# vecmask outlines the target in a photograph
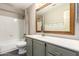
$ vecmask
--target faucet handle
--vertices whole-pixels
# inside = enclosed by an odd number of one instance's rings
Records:
[[[25,32],[24,35],[26,35]]]
[[[26,36],[25,32],[23,36],[26,37]]]

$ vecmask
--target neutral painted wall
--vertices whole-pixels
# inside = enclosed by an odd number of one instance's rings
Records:
[[[46,33],[46,35],[53,36],[61,37],[74,39],[79,39],[79,22],[77,20],[79,20],[79,19],[77,19],[77,8],[78,10],[77,6],[78,7],[76,3],[75,6],[75,35],[68,35],[56,34],[52,34]],[[35,20],[35,6],[33,5],[31,6],[30,6],[28,10],[29,12],[29,19],[27,19],[31,22],[29,23],[30,25],[29,24],[30,29],[30,34],[39,34],[41,33],[36,33],[36,30],[35,23],[36,25]],[[78,14],[79,14],[79,13],[78,12]]]
[[[0,3],[0,15],[8,16],[12,17],[21,18],[22,19],[24,15],[24,11],[18,9],[13,7],[14,6],[9,5],[5,3]]]
[[[36,33],[36,29],[35,24],[36,26],[35,19],[35,5],[34,4],[32,5],[27,9],[28,11],[28,25],[29,23],[28,28],[28,34],[35,34]]]
[[[28,34],[29,33],[28,30],[28,24],[29,26],[28,19],[28,13],[26,8],[25,10],[25,15],[24,22],[25,20],[24,25],[25,23],[24,28],[24,34]]]
[[[19,39],[23,39],[24,37],[24,30],[25,20],[19,19],[18,20],[18,25],[19,29],[18,27],[19,35]]]

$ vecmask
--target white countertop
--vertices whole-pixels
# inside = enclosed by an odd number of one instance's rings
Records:
[[[44,36],[38,35],[26,35],[26,37],[32,38],[43,41],[53,44],[61,46],[67,48],[77,51],[79,51],[79,41],[77,40],[69,39],[57,37]]]

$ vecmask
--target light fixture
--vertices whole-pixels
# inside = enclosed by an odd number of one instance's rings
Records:
[[[15,22],[19,21],[17,20],[19,19],[14,19]]]

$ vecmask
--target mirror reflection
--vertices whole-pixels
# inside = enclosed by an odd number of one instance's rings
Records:
[[[44,5],[38,9],[37,9],[36,13],[36,17],[37,23],[36,21],[37,25],[36,23],[37,26],[36,27],[37,29],[35,30],[39,31],[43,30],[45,32],[70,32],[71,30],[70,26],[71,28],[71,23],[70,25],[71,21],[71,16],[70,3],[55,3],[57,4],[50,3],[49,5],[49,2],[46,6],[46,4]],[[72,21],[73,21],[73,20],[72,19]],[[42,25],[43,25],[43,26],[42,27]]]

